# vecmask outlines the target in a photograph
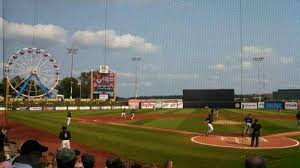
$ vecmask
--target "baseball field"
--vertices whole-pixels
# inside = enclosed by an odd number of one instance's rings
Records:
[[[130,115],[128,110],[128,118],[120,118],[121,110],[77,111],[72,111],[72,121],[69,128],[72,134],[72,139],[71,143],[82,144],[91,149],[110,155],[116,155],[139,162],[146,163],[153,163],[160,165],[166,160],[173,160],[176,168],[198,167],[209,168],[227,167],[236,168],[243,167],[243,163],[245,158],[250,155],[257,155],[264,156],[268,162],[268,167],[299,167],[300,163],[298,160],[300,153],[298,139],[300,142],[300,128],[298,128],[295,117],[296,111],[285,110],[279,113],[275,110],[250,110],[228,109],[221,109],[219,116],[214,118],[214,131],[212,137],[207,137],[202,134],[207,131],[207,126],[204,121],[210,109],[158,109],[156,110],[138,110],[134,120],[130,120]],[[56,139],[61,127],[66,121],[66,111],[50,111],[46,112],[36,111],[30,111],[22,112],[10,111],[8,114],[9,122],[18,123],[32,129],[31,134],[32,138],[41,138],[34,131],[40,131]],[[262,149],[253,149],[249,147],[249,137],[241,137],[243,130],[243,119],[248,113],[252,113],[254,118],[258,118],[262,125]],[[21,130],[18,134],[22,134]]]

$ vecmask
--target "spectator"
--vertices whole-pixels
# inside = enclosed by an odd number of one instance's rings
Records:
[[[70,144],[71,135],[70,131],[68,131],[66,126],[64,126],[63,125],[62,130],[59,135],[59,139],[61,140],[61,148],[67,148],[71,149]]]
[[[75,167],[76,159],[76,155],[75,151],[72,150],[68,148],[61,148],[63,149],[59,150],[56,156],[57,168],[73,168]]]
[[[128,164],[123,160],[119,158],[113,159],[114,158],[107,160],[106,163],[106,168],[128,168]]]
[[[266,168],[266,162],[264,158],[255,156],[251,156],[253,157],[248,157],[245,162],[245,168]]]
[[[28,140],[21,146],[20,155],[14,159],[13,164],[11,167],[12,168],[21,168],[19,167],[26,168],[41,168],[40,161],[42,157],[42,153],[47,151],[48,149],[48,148],[40,144],[35,140]]]
[[[164,167],[165,168],[173,168],[173,162],[169,160],[165,162]]]
[[[81,160],[84,168],[93,168],[95,165],[95,160],[94,156],[88,154],[84,154],[81,156]]]
[[[13,164],[11,162],[7,161],[5,156],[4,152],[0,152],[0,167],[3,168],[7,168],[11,166]]]

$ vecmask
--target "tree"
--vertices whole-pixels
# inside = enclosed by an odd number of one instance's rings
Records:
[[[67,77],[60,81],[56,88],[58,90],[58,94],[61,94],[68,98],[70,97],[71,87],[71,80],[73,83],[73,92],[72,97],[75,98],[79,98],[79,89],[78,80],[75,78],[71,78]]]
[[[82,72],[79,78],[80,82],[81,80],[82,94],[82,98],[89,98],[90,94],[89,95],[90,91],[90,72]]]

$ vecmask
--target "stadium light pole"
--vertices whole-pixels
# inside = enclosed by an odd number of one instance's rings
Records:
[[[137,99],[138,95],[138,63],[143,59],[139,57],[134,57],[130,59],[134,62],[136,62],[135,78],[135,99]]]
[[[71,72],[70,79],[71,77],[70,82],[70,99],[74,98],[72,97],[73,93],[73,80],[72,82],[73,74],[74,59],[74,54],[77,54],[78,53],[78,49],[72,48],[67,48],[68,52],[68,54],[71,54]]]
[[[261,83],[260,75],[261,71],[260,73],[261,69],[261,63],[263,62],[264,58],[265,57],[255,57],[254,56],[253,61],[258,63],[258,91],[259,101],[261,101],[261,85],[260,87]]]

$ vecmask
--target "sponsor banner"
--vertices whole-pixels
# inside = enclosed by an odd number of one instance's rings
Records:
[[[129,106],[122,106],[122,109],[129,109]]]
[[[151,109],[155,108],[156,104],[157,103],[151,102],[153,103],[149,102],[142,102],[141,104],[141,108],[144,109]]]
[[[178,110],[179,109],[183,109],[183,102],[178,102],[177,105]]]
[[[105,101],[109,99],[109,98],[108,94],[99,94],[99,100]]]
[[[40,111],[44,108],[40,107],[30,107],[29,110],[32,111]]]
[[[79,110],[90,110],[90,106],[81,106],[80,105]]]
[[[177,101],[176,103],[170,102],[169,103],[163,102],[162,104],[162,108],[173,109],[173,108],[177,108]]]
[[[264,102],[258,102],[258,109],[264,109]]]
[[[142,100],[136,99],[132,99],[128,101],[129,108],[132,109],[136,109],[140,108],[140,105]]]
[[[298,109],[298,103],[296,102],[285,102],[285,109],[296,110]]]
[[[115,77],[116,76],[115,73],[106,73],[102,74],[98,73],[95,73],[94,76],[93,82],[94,92],[97,93],[108,92],[112,92],[114,91],[114,87]]]
[[[20,107],[15,110],[26,111],[30,109],[27,107]]]
[[[271,101],[269,102],[265,102],[264,105],[265,109],[283,109],[283,105],[284,106],[282,102],[278,101]]]
[[[122,109],[122,106],[112,106],[112,109]]]
[[[51,111],[56,109],[53,107],[43,107],[43,110],[46,111]]]
[[[235,102],[234,105],[235,108],[240,109],[241,107],[241,103],[239,102]]]
[[[105,65],[100,65],[99,69],[99,73],[109,73],[109,66]]]
[[[94,110],[100,110],[101,109],[100,106],[92,106],[91,109]]]
[[[101,106],[101,109],[106,110],[107,109],[111,109],[111,106]]]
[[[157,109],[162,108],[162,103],[158,101],[157,103],[156,101],[155,108],[159,108]]]
[[[76,106],[70,106],[69,105],[68,110],[78,110],[78,107]]]
[[[67,110],[67,107],[55,107],[55,110]]]
[[[241,105],[242,109],[257,109],[258,107],[257,108],[257,103],[242,103]]]
[[[5,111],[5,107],[0,107],[0,111]]]

